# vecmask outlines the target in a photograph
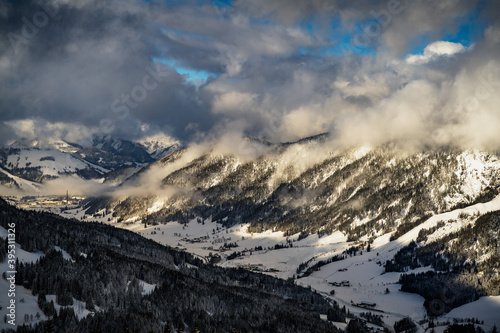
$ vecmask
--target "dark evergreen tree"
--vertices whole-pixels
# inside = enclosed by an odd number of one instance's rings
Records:
[[[349,322],[349,323],[346,328],[346,333],[366,333],[370,332],[367,325],[365,323],[358,319],[351,319]]]
[[[417,327],[415,323],[408,317],[406,317],[394,323],[394,328],[396,333],[402,332],[409,333],[413,333],[417,331]]]
[[[54,333],[55,331],[54,323],[52,318],[50,318],[46,321],[45,326],[44,333]]]

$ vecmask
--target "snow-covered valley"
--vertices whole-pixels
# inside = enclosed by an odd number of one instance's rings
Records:
[[[187,223],[172,222],[165,224],[146,226],[140,221],[117,223],[111,212],[106,215],[104,210],[93,215],[85,215],[85,210],[78,206],[61,211],[59,207],[36,207],[31,209],[51,211],[65,217],[70,217],[89,222],[102,222],[133,231],[158,243],[189,252],[208,262],[213,262],[222,267],[239,267],[267,274],[284,279],[294,279],[296,284],[312,288],[327,298],[333,300],[354,314],[359,315],[365,312],[371,312],[382,316],[383,323],[392,330],[396,321],[409,317],[417,324],[420,332],[429,331],[429,316],[424,306],[424,298],[418,295],[401,291],[399,282],[400,272],[385,272],[384,263],[392,259],[397,251],[418,237],[420,230],[432,227],[439,223],[445,224],[431,236],[437,239],[460,229],[466,225],[473,224],[476,218],[489,212],[500,210],[500,195],[490,201],[473,205],[433,216],[395,240],[390,242],[390,233],[373,239],[367,252],[366,239],[348,242],[346,236],[340,232],[320,237],[313,234],[299,240],[299,234],[284,236],[283,232],[270,230],[260,233],[248,232],[248,223],[227,228],[211,219],[194,218]],[[484,323],[483,327],[486,331],[495,324],[500,326],[500,296],[484,296],[478,300],[432,318],[436,332],[443,331],[448,323],[466,318],[475,318]],[[320,261],[324,261],[343,254],[344,259],[324,264],[309,274],[303,273]],[[404,273],[417,273],[432,270],[432,267],[421,267]],[[356,245],[360,250],[350,254],[345,254],[348,250]],[[232,253],[239,253],[232,259]],[[307,264],[299,269],[300,264]],[[346,324],[339,323],[339,328]]]

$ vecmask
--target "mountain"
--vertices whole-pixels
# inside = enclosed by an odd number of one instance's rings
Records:
[[[19,141],[14,141],[7,145],[9,147],[27,148],[48,149],[56,149],[64,153],[74,153],[83,147],[81,145],[76,143],[72,143],[62,140],[51,140],[45,141],[20,139]]]
[[[75,176],[85,180],[103,178],[105,182],[117,184],[129,177],[142,168],[150,164],[166,154],[174,151],[180,147],[178,143],[162,136],[154,137],[150,140],[143,141],[143,144],[107,136],[105,137],[94,137],[92,142],[82,143],[72,143],[60,140],[45,142],[34,140],[29,142],[21,141],[12,143],[6,147],[0,148],[0,185],[24,191],[39,190],[37,183],[41,183],[64,176]]]
[[[26,180],[39,183],[66,175],[76,175],[84,179],[99,178],[109,171],[104,168],[70,154],[54,149],[46,149],[19,147],[9,147],[7,148],[0,148],[0,168],[15,176]]]
[[[22,211],[9,205],[0,198],[0,226],[8,230],[14,223],[17,237],[16,254],[19,260],[15,263],[17,299],[22,299],[17,305],[17,315],[24,313],[24,322],[17,317],[18,332],[170,332],[174,329],[192,332],[340,332],[329,321],[320,319],[320,314],[331,320],[344,323],[346,314],[336,303],[330,302],[308,288],[298,286],[291,282],[240,269],[226,269],[204,263],[192,255],[169,248],[144,238],[135,233],[101,224],[80,222],[45,213]],[[7,270],[6,240],[0,237],[0,268]],[[7,295],[8,284],[0,283],[1,292]],[[6,302],[0,311],[3,318],[7,311]],[[1,328],[11,327],[2,321]]]
[[[500,294],[500,261],[497,255],[499,232],[496,220],[486,213],[500,211],[500,161],[496,153],[447,147],[426,147],[418,149],[404,149],[394,144],[348,148],[336,147],[326,134],[293,142],[275,145],[246,138],[240,152],[232,154],[216,143],[203,151],[187,148],[176,151],[137,173],[122,184],[125,193],[136,193],[115,199],[103,198],[86,201],[86,208],[92,213],[104,208],[125,225],[135,221],[153,227],[174,220],[186,226],[194,221],[214,221],[226,228],[248,225],[244,236],[282,231],[287,240],[301,241],[311,235],[320,239],[339,232],[346,237],[345,250],[360,252],[375,241],[381,254],[377,261],[384,260],[384,272],[401,272],[402,290],[418,293],[426,299],[425,306],[431,316],[436,299],[442,299],[436,292],[444,288],[457,291],[453,302],[447,302],[438,312],[442,314],[482,296]],[[313,273],[328,262],[321,262],[314,257],[287,270]],[[430,266],[432,272],[422,275],[405,277],[403,273]],[[228,260],[244,255],[245,251],[237,250]],[[343,259],[338,250],[332,260]],[[276,250],[290,245],[277,243]],[[151,189],[140,188],[142,184]]]
[[[131,141],[118,139],[107,136],[103,137],[98,137],[94,138],[92,145],[82,148],[74,154],[92,163],[111,169],[115,169],[123,167],[132,167],[144,166],[154,161],[154,158],[149,155],[142,145]]]
[[[11,174],[11,173],[7,171],[0,167],[0,185],[4,186],[8,188],[18,190],[35,193],[40,190],[40,185],[35,182],[30,181]]]
[[[195,216],[210,217],[229,226],[242,223],[251,223],[251,230],[258,232],[272,228],[292,234],[299,232],[328,234],[335,230],[343,231],[353,240],[365,236],[369,238],[396,231],[399,235],[409,225],[415,226],[426,217],[487,200],[497,195],[500,184],[500,162],[497,155],[475,150],[462,150],[450,148],[435,148],[408,153],[391,146],[358,148],[341,150],[330,147],[324,138],[316,137],[294,143],[282,144],[270,147],[259,144],[256,148],[265,152],[251,160],[232,154],[221,154],[212,149],[194,158],[186,158],[190,153],[189,149],[180,150],[151,165],[165,172],[158,180],[160,189],[175,189],[174,194],[161,199],[153,193],[147,197],[129,197],[110,204],[118,218],[126,219],[135,216],[143,216],[145,223],[187,219]],[[159,199],[162,207],[152,214],[148,214],[147,210]],[[148,178],[148,170],[140,174],[144,182]]]
[[[142,139],[137,142],[144,147],[150,156],[156,160],[160,159],[165,156],[181,148],[180,143],[176,140],[161,134],[156,134],[158,135],[149,136]]]

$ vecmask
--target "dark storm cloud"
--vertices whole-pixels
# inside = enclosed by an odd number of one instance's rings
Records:
[[[137,86],[142,86],[146,76],[156,70],[150,61],[162,47],[169,48],[169,40],[162,35],[159,25],[163,19],[150,10],[139,7],[137,3],[92,1],[80,2],[79,6],[62,3],[54,7],[55,16],[48,15],[36,2],[17,1],[9,4],[8,17],[2,27],[2,46],[1,60],[8,63],[0,69],[2,77],[0,101],[1,119],[5,121],[35,117],[39,117],[54,122],[79,122],[85,126],[96,127],[105,117],[114,121],[114,134],[132,136],[140,134],[138,123],[153,123],[179,137],[187,137],[184,128],[195,121],[203,131],[209,129],[213,121],[202,100],[197,97],[196,87],[187,84],[184,78],[172,70],[159,83],[152,80],[149,86],[155,88],[147,91],[147,98],[142,99],[144,90],[136,90],[139,102],[128,108],[129,115],[125,117],[123,112],[113,112],[112,103],[123,95],[130,95]],[[40,27],[35,27],[37,12],[39,17]]]
[[[41,118],[51,122],[73,122],[109,134],[131,137],[142,135],[141,124],[150,124],[149,128],[159,129],[182,139],[187,139],[198,131],[205,132],[211,129],[220,117],[210,112],[211,93],[195,86],[173,70],[161,69],[162,73],[169,73],[159,82],[150,81],[151,72],[156,70],[152,60],[166,58],[194,70],[202,70],[218,74],[226,72],[237,75],[241,65],[251,58],[292,52],[300,46],[313,44],[307,35],[298,30],[267,26],[253,26],[246,20],[235,22],[223,19],[210,1],[201,7],[185,2],[178,6],[164,6],[135,1],[52,1],[43,6],[31,1],[16,1],[5,5],[1,34],[0,97],[0,119],[7,121],[31,118]],[[152,89],[144,89],[144,81],[149,82]]]

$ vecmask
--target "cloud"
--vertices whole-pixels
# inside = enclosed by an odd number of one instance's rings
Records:
[[[6,124],[20,141],[28,143],[33,140],[39,141],[42,147],[50,144],[55,139],[66,140],[66,141],[75,143],[87,140],[93,136],[91,135],[98,133],[97,127],[92,130],[85,126],[80,125],[57,122],[52,123],[40,118],[36,119],[29,119],[9,121]]]
[[[118,199],[131,196],[138,197],[151,195],[153,194],[160,198],[166,199],[177,193],[184,190],[169,186],[163,186],[163,179],[175,171],[184,167],[197,158],[198,158],[209,151],[209,146],[206,142],[202,144],[194,144],[187,148],[182,153],[180,157],[171,161],[167,164],[158,163],[152,165],[142,172],[135,180],[127,182],[124,185],[110,191],[110,195],[111,195]]]
[[[235,91],[230,91],[217,96],[215,98],[213,106],[214,113],[228,112],[235,113],[239,113],[247,111],[248,109],[252,107],[258,95],[256,94],[243,93]]]
[[[99,196],[107,193],[115,189],[112,186],[105,184],[100,183],[95,180],[85,180],[76,176],[69,176],[67,177],[62,177],[44,182],[41,186],[41,192],[45,195],[65,195],[66,190],[72,195],[80,195],[89,197],[94,196]]]
[[[133,138],[141,134],[140,123],[151,123],[168,133],[184,138],[188,135],[183,128],[192,122],[199,122],[201,129],[207,130],[213,122],[201,97],[196,95],[196,87],[186,82],[185,78],[174,71],[159,74],[151,59],[161,46],[162,36],[154,24],[160,24],[164,18],[148,10],[134,1],[127,1],[117,7],[109,3],[88,1],[75,4],[60,1],[56,15],[48,18],[48,22],[29,38],[23,36],[26,24],[22,17],[32,20],[36,13],[45,13],[39,5],[13,2],[10,16],[5,28],[1,31],[5,47],[0,54],[1,92],[0,96],[1,118],[6,121],[30,118],[42,118],[50,122],[77,123],[92,128],[99,128],[102,119],[110,120],[114,125],[112,134]],[[10,32],[24,41],[12,48],[7,37]]]
[[[409,143],[416,146],[431,145],[449,145],[465,148],[480,148],[493,151],[500,148],[500,141],[497,134],[500,127],[500,119],[495,105],[499,103],[500,78],[499,44],[494,34],[487,33],[486,38],[476,44],[474,48],[464,53],[462,47],[448,43],[435,43],[428,46],[426,55],[433,61],[426,66],[421,66],[415,71],[412,62],[401,62],[396,65],[395,69],[408,73],[397,77],[401,79],[400,88],[392,88],[387,96],[375,102],[367,109],[357,113],[346,114],[336,123],[337,137],[339,141],[352,144],[369,143],[381,143],[389,141]],[[450,63],[446,58],[451,54],[456,55],[456,61]],[[489,31],[496,29],[491,27]]]
[[[424,50],[423,55],[411,55],[406,58],[406,62],[410,64],[417,64],[419,65],[428,63],[436,60],[443,57],[451,57],[457,54],[465,52],[467,50],[462,44],[458,43],[449,42],[443,41],[439,41],[429,44]]]
[[[313,22],[317,25],[316,30],[331,32],[332,17],[338,20],[342,26],[358,37],[359,43],[368,46],[382,46],[390,51],[394,55],[400,55],[407,51],[412,41],[422,35],[429,35],[435,39],[443,30],[452,31],[456,28],[460,18],[475,10],[478,5],[476,0],[450,0],[438,1],[416,0],[364,0],[356,1],[355,5],[350,0],[314,0],[310,1],[292,0],[279,0],[275,1],[257,0],[249,0],[243,2],[239,8],[246,8],[253,16],[270,18],[282,23],[292,25],[298,22]],[[356,44],[356,38],[352,38],[351,44]],[[350,45],[359,48],[362,45]]]
[[[14,136],[14,131],[11,129],[9,125],[3,122],[0,122],[0,145],[4,145],[9,143],[9,141],[11,141]]]
[[[0,8],[0,91],[0,119],[10,130],[3,131],[3,136],[64,138],[71,140],[97,134],[110,134],[128,139],[136,139],[162,132],[185,142],[249,136],[275,141],[291,141],[330,130],[339,141],[354,144],[373,141],[400,140],[445,144],[465,141],[490,147],[496,144],[493,134],[497,121],[494,111],[497,85],[494,81],[487,84],[488,99],[482,89],[490,74],[498,63],[498,4],[490,3],[484,8],[472,0],[418,1],[376,1],[318,0],[236,1],[223,10],[208,1],[187,1],[170,6],[154,2],[123,0],[118,7],[112,2],[92,0],[79,1],[53,0],[46,5],[56,12],[52,16],[36,3],[21,1],[2,4]],[[486,26],[472,49],[445,40],[444,36],[456,34],[463,23]],[[368,53],[340,54],[342,42],[351,44],[355,52],[357,34],[368,40]],[[186,71],[220,74],[195,85],[184,75]],[[38,13],[44,13],[48,21],[27,35]],[[428,44],[421,55],[407,55],[408,50],[428,39]],[[21,38],[22,43],[12,46],[12,33]],[[476,133],[480,125],[490,129]]]

